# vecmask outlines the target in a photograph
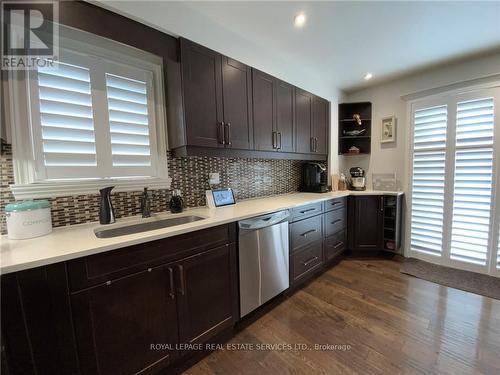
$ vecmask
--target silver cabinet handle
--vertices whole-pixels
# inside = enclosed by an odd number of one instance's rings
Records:
[[[314,137],[311,137],[310,140],[310,148],[311,152],[314,152]]]
[[[170,267],[168,267],[169,279],[169,289],[170,287],[169,295],[171,299],[175,299],[175,293],[174,276],[173,269]]]
[[[301,236],[305,237],[304,238],[308,237],[306,236],[317,231],[316,229],[311,229],[313,230],[310,230],[306,232],[301,234]]]
[[[277,149],[277,132],[273,131],[272,134],[272,147],[273,149]]]
[[[229,122],[225,124],[225,129],[224,133],[225,137],[225,144],[230,145],[232,145],[231,138],[231,123]]]
[[[225,143],[225,139],[224,130],[225,126],[224,122],[220,122],[218,125],[218,139],[219,143],[224,145]]]
[[[179,290],[180,294],[184,296],[185,294],[185,276],[184,269],[182,265],[178,265],[179,276],[180,280],[180,288]]]
[[[381,196],[380,199],[380,211],[383,212],[384,210],[384,196]]]
[[[281,132],[279,132],[277,133],[278,137],[278,146],[279,144],[278,149],[280,150],[282,148],[282,144],[281,140],[282,140],[281,136]]]
[[[302,214],[304,214],[311,211],[315,211],[317,209],[313,208],[309,208],[311,209],[306,209],[299,212]]]
[[[343,245],[345,243],[341,241],[332,247],[335,249],[336,249]]]
[[[318,138],[316,137],[314,138],[315,140],[314,152],[317,152]]]
[[[337,223],[342,221],[342,219],[336,219],[338,220],[333,220],[335,221],[331,222],[331,225],[333,225]]]
[[[318,259],[318,256],[316,256],[304,262],[302,262],[303,266],[307,266],[311,263]]]

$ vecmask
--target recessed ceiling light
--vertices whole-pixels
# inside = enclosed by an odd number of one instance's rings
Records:
[[[301,27],[305,24],[306,20],[305,14],[301,13],[297,15],[296,15],[294,19],[294,25],[297,27]]]
[[[373,74],[369,72],[370,73],[366,73],[364,77],[365,80],[370,80],[373,76]]]

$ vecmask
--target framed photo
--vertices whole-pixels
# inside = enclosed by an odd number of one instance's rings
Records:
[[[394,142],[396,141],[396,120],[395,116],[390,116],[382,118],[381,135],[381,143],[385,143]]]

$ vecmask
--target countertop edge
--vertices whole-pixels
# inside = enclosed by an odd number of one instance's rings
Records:
[[[0,264],[0,271],[1,275],[25,270],[97,254],[139,244],[167,238],[234,222],[286,209],[291,209],[299,206],[352,195],[401,195],[405,192],[367,191],[338,191],[336,192],[322,193],[322,195],[308,198],[295,203],[277,204],[270,208],[222,218],[215,218],[209,215],[206,219],[191,223],[134,234],[116,237],[113,243],[104,243],[100,246],[93,246],[79,250],[42,257],[35,257],[29,260],[14,262],[6,265]],[[5,234],[1,238],[2,242],[1,259],[13,254],[8,254],[18,251],[22,251],[15,246],[29,243],[24,241],[36,241],[37,238],[25,240],[9,240]],[[57,228],[50,234],[37,239],[42,239],[49,236],[73,231],[76,235],[78,230],[93,232],[95,228],[100,227],[99,223],[85,223],[72,226]],[[241,204],[253,203],[264,200],[292,198],[302,193],[288,194],[250,199],[239,202]],[[194,214],[198,211],[205,211],[209,214],[215,211],[205,207],[186,210],[183,214],[190,213]],[[125,224],[129,221],[137,220],[137,216],[123,219],[116,225]],[[173,215],[168,213],[158,214],[158,218]],[[13,248],[8,248],[11,243]],[[215,210],[223,210],[224,208]]]

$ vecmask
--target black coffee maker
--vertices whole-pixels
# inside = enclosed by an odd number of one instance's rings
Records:
[[[305,162],[302,167],[302,179],[300,189],[300,191],[305,192],[310,192],[323,193],[328,191],[327,180],[328,182],[327,173],[327,168],[325,164],[316,162]]]

